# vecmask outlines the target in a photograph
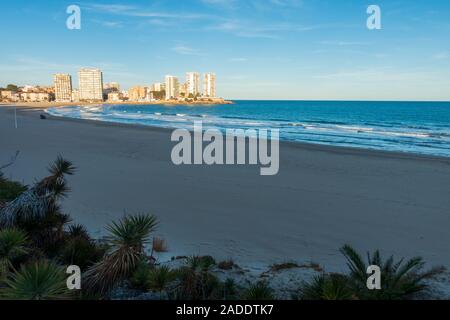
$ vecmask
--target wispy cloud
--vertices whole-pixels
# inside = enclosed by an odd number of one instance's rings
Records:
[[[239,58],[232,58],[228,61],[233,62],[246,62],[249,60],[246,58],[241,57]]]
[[[450,54],[447,52],[441,52],[434,54],[432,57],[433,60],[445,60],[450,59]]]
[[[319,41],[319,44],[323,45],[338,46],[365,46],[370,45],[370,42],[347,41],[329,40],[325,41]]]
[[[122,27],[122,22],[118,21],[111,21],[95,20],[91,20],[94,22],[104,27],[109,28],[117,28]]]
[[[100,13],[106,13],[118,15],[137,17],[148,18],[175,19],[185,19],[189,20],[204,19],[212,19],[216,17],[209,15],[200,13],[186,12],[169,12],[153,11],[149,10],[139,7],[126,5],[110,4],[86,4],[83,8]]]
[[[203,55],[196,49],[195,49],[183,44],[179,44],[172,48],[172,51],[182,55]]]
[[[214,30],[230,33],[240,37],[257,38],[270,38],[274,39],[279,38],[283,32],[303,32],[312,30],[317,29],[323,27],[318,25],[312,26],[308,26],[292,24],[288,23],[274,24],[267,24],[261,25],[253,23],[247,22],[243,22],[235,20],[229,20],[208,28]]]

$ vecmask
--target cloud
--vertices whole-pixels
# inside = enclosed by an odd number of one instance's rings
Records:
[[[95,20],[91,20],[94,22],[101,25],[101,26],[109,28],[117,28],[122,27],[122,23],[118,21],[111,21]]]
[[[270,0],[270,4],[271,3],[277,6],[288,7],[299,7],[303,5],[303,1],[301,0]]]
[[[231,33],[235,35],[240,37],[255,38],[268,38],[275,39],[280,37],[282,32],[302,32],[314,30],[323,27],[318,25],[316,26],[306,26],[287,23],[275,24],[266,24],[262,25],[254,24],[247,22],[243,22],[235,20],[229,20],[208,28],[211,30],[214,30]]]
[[[228,61],[233,62],[245,62],[249,60],[246,58],[242,58],[242,57],[240,58],[232,58]]]
[[[370,43],[368,42],[361,42],[343,41],[332,40],[330,41],[321,41],[318,43],[322,45],[341,46],[363,46],[370,45]]]
[[[216,17],[209,15],[200,13],[178,12],[180,13],[172,12],[163,12],[151,11],[138,7],[126,5],[121,5],[115,4],[111,5],[93,4],[86,4],[83,8],[100,13],[107,13],[125,16],[148,18],[175,19],[184,19],[188,20],[205,19],[212,19]]]
[[[450,54],[447,52],[441,52],[434,54],[432,57],[433,60],[446,60],[450,58]]]
[[[197,50],[182,44],[180,44],[172,48],[172,50],[179,54],[184,55],[201,55],[201,53]]]

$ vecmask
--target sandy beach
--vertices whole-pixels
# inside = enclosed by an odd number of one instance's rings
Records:
[[[72,216],[75,222],[85,224],[97,237],[102,235],[106,224],[126,213],[150,212],[158,216],[162,224],[157,233],[168,241],[170,255],[211,254],[218,258],[232,258],[240,264],[256,268],[283,261],[317,262],[330,271],[345,270],[344,259],[337,250],[347,242],[362,251],[380,249],[387,254],[409,257],[419,255],[431,264],[450,266],[450,234],[447,229],[450,224],[450,159],[296,143],[280,143],[280,170],[277,176],[260,176],[257,166],[175,166],[169,157],[174,144],[170,140],[170,131],[156,128],[56,118],[39,119],[42,107],[18,109],[18,129],[14,129],[14,112],[12,107],[0,106],[0,164],[5,163],[17,151],[21,151],[16,163],[5,170],[7,176],[29,184],[46,174],[47,165],[60,154],[74,162],[77,168],[77,174],[70,178],[71,194],[63,203],[64,210]]]

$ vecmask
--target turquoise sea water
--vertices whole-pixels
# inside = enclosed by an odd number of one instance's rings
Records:
[[[450,157],[450,102],[396,102],[322,101],[235,101],[234,105],[191,105],[187,106],[155,105],[109,105],[87,106],[71,106],[60,108],[51,108],[46,111],[56,116],[124,123],[132,123],[170,128],[192,128],[193,122],[201,120],[205,129],[212,127],[223,129],[230,128],[280,128],[280,138],[284,140],[323,144],[436,155]]]

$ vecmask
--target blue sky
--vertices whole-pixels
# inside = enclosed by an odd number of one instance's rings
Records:
[[[450,0],[411,1],[401,0],[227,0],[85,1],[19,1],[3,2],[0,14],[0,87],[10,83],[51,85],[53,72],[72,73],[77,84],[76,70],[84,65],[103,69],[105,81],[117,81],[126,89],[131,86],[161,81],[166,73],[183,77],[186,71],[216,72],[218,77],[218,93],[227,98],[240,99],[351,99],[384,100],[450,100]],[[380,5],[382,12],[382,30],[370,30],[366,29],[367,7],[371,4]],[[68,30],[66,8],[72,4],[80,5],[82,11],[81,30]]]

